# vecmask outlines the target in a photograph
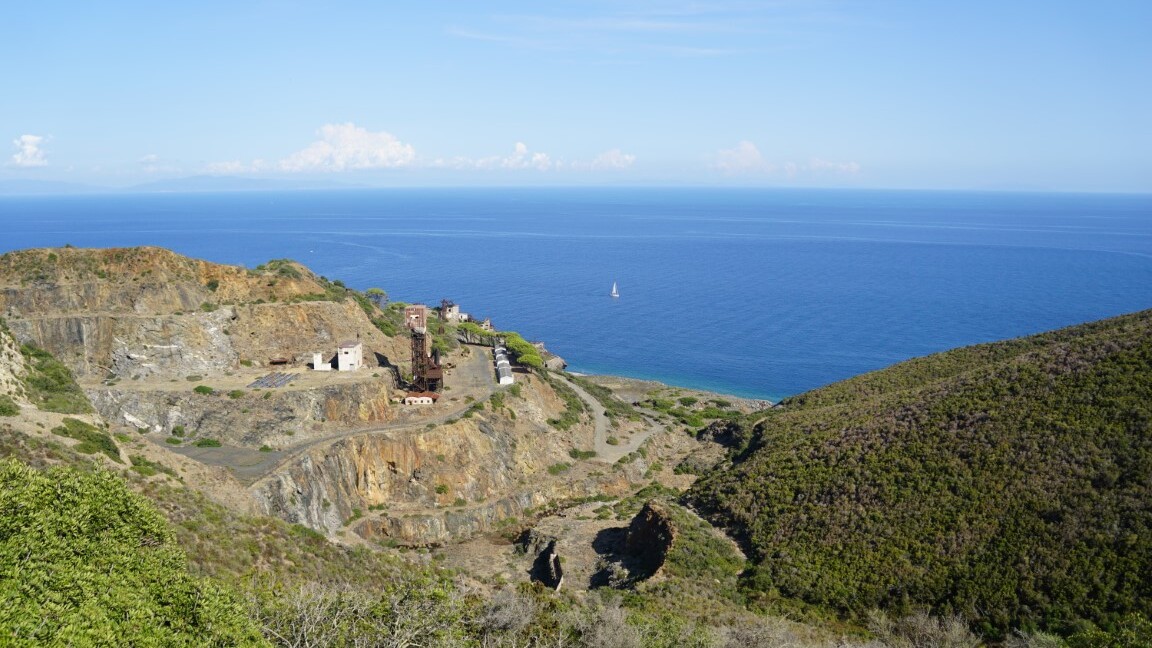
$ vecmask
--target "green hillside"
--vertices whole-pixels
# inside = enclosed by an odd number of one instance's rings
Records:
[[[1152,310],[1027,338],[966,348],[918,359],[805,394],[744,425],[730,463],[699,481],[688,495],[695,505],[745,538],[753,564],[745,585],[764,602],[794,598],[858,619],[877,606],[902,614],[923,607],[938,615],[961,614],[993,637],[1011,628],[1047,627],[1067,634],[1087,620],[1109,627],[1131,612],[1150,612],[1152,601]]]

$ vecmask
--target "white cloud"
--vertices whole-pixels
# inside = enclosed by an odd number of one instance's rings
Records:
[[[592,160],[591,167],[594,169],[626,169],[631,167],[635,161],[635,155],[623,153],[620,149],[616,148],[603,152]]]
[[[148,154],[141,157],[138,161],[139,165],[146,173],[153,174],[178,173],[182,171],[179,164],[166,160],[155,154]]]
[[[506,154],[481,157],[458,156],[430,159],[417,157],[415,149],[387,132],[373,132],[348,123],[324,125],[319,131],[320,139],[307,147],[277,162],[230,160],[207,163],[202,168],[204,173],[222,175],[269,172],[333,172],[361,169],[407,168],[418,169],[450,169],[464,171],[529,171],[546,172],[561,171],[584,172],[595,170],[620,170],[630,168],[637,158],[616,148],[605,151],[590,161],[569,161],[554,158],[549,153],[533,150],[524,142],[518,140]],[[162,162],[154,155],[147,155],[139,163],[147,169]]]
[[[457,157],[435,160],[429,166],[440,168],[463,169],[481,169],[485,170],[504,169],[515,170],[534,169],[540,171],[563,168],[563,163],[553,161],[547,153],[533,152],[522,142],[516,142],[511,154],[503,156],[491,156],[475,159],[463,157]]]
[[[44,141],[44,137],[29,134],[25,134],[14,140],[13,145],[17,148],[17,152],[12,156],[11,166],[27,168],[48,166],[44,151],[40,149],[40,145]]]
[[[713,166],[718,169],[727,173],[771,172],[775,168],[765,160],[756,146],[747,140],[739,142],[733,149],[722,149],[716,153]]]
[[[829,172],[850,175],[854,175],[859,173],[861,166],[855,162],[833,162],[814,157],[809,163],[808,168],[814,172]]]
[[[234,161],[216,162],[207,164],[205,168],[205,172],[215,175],[225,175],[242,173],[246,173],[252,171],[251,167],[238,160],[232,160]]]
[[[391,168],[411,166],[417,157],[412,145],[404,144],[393,135],[384,131],[373,132],[350,123],[325,125],[319,130],[320,140],[280,161],[279,168],[284,171],[301,172],[305,171],[334,172],[349,170]]]
[[[734,148],[720,150],[714,155],[712,165],[716,169],[728,174],[750,174],[755,173],[771,175],[781,172],[784,177],[791,179],[821,175],[855,176],[860,172],[861,167],[856,161],[837,162],[814,157],[806,164],[793,161],[785,161],[778,164],[767,161],[755,145],[748,141],[741,141]]]

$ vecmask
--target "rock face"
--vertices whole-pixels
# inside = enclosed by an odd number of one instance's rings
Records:
[[[632,573],[639,578],[651,577],[661,569],[674,542],[677,534],[675,526],[667,512],[659,504],[650,501],[646,503],[630,523],[625,542],[625,553],[631,558]]]
[[[210,437],[235,446],[257,448],[266,445],[277,447],[330,435],[342,430],[392,421],[396,413],[391,404],[392,388],[384,382],[377,380],[319,387],[311,389],[246,393],[236,400],[221,392],[207,395],[195,394],[186,381],[181,391],[123,390],[113,387],[88,390],[94,406],[107,420],[150,432],[170,434],[179,426],[189,440],[201,437]]]
[[[222,371],[237,367],[240,361],[261,365],[271,357],[309,357],[313,351],[332,351],[340,341],[358,337],[364,342],[366,358],[400,361],[406,345],[381,335],[354,301],[331,295],[334,288],[300,265],[279,261],[260,271],[190,259],[159,248],[94,249],[67,249],[14,251],[0,256],[0,309],[17,339],[44,347],[73,370],[77,377],[122,377],[177,376]]]
[[[414,430],[376,432],[347,437],[316,448],[253,485],[252,491],[263,510],[284,519],[328,532],[338,531],[355,512],[383,509],[387,512],[364,519],[354,527],[355,532],[368,539],[381,540],[388,538],[411,544],[435,544],[470,536],[496,527],[501,522],[565,494],[528,486],[520,480],[529,480],[566,458],[571,441],[560,433],[490,413],[451,423]]]
[[[5,328],[2,321],[0,321],[0,395],[7,396],[17,403],[26,402],[23,384],[23,378],[27,372],[24,358],[16,342]]]

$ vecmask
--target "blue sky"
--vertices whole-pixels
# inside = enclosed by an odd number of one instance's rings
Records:
[[[716,185],[1110,191],[1152,191],[1152,3],[1146,0],[949,2],[804,0],[692,2],[652,0],[521,2],[316,2],[298,1],[102,2],[45,0],[2,3],[0,65],[5,91],[0,99],[0,180],[37,179],[117,186],[202,174],[391,185]]]

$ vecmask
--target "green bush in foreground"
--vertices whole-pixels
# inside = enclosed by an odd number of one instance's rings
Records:
[[[6,646],[64,645],[249,646],[266,644],[236,598],[221,586],[190,576],[185,559],[163,517],[144,498],[129,491],[121,478],[103,470],[87,473],[60,467],[41,472],[12,459],[0,464],[0,576],[0,633]]]
[[[19,406],[15,403],[11,397],[6,394],[0,394],[0,416],[15,416],[19,414],[20,410]]]

